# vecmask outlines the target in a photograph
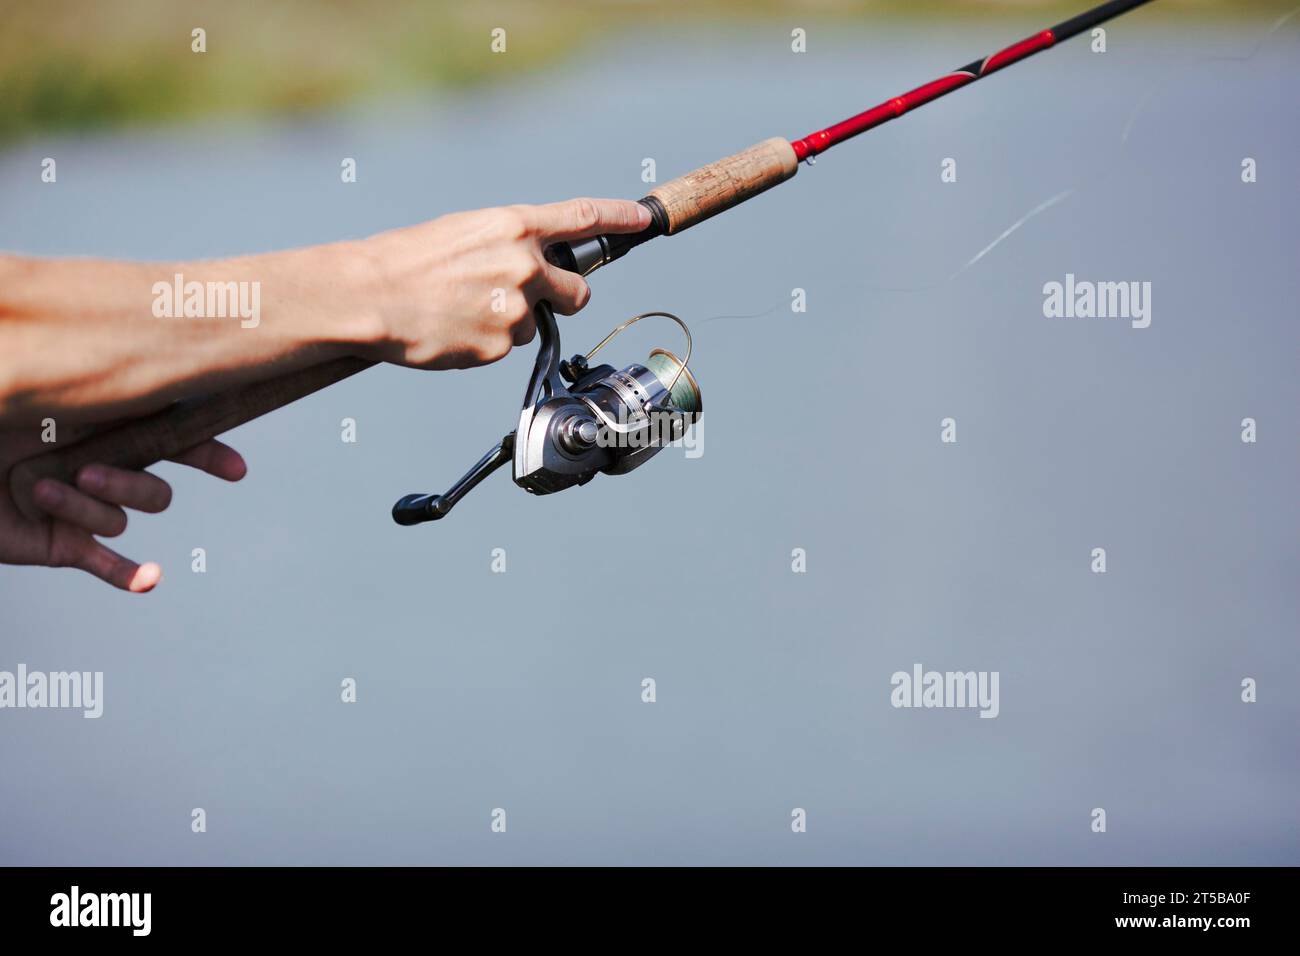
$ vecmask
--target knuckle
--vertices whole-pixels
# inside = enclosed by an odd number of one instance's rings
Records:
[[[566,286],[556,297],[554,304],[557,311],[565,315],[572,315],[581,310],[586,306],[590,298],[590,288],[584,281],[579,284]]]
[[[486,339],[480,346],[478,350],[478,355],[481,360],[488,363],[495,362],[505,357],[514,345],[512,339],[509,335],[499,334]]]
[[[587,230],[595,227],[599,221],[599,213],[595,203],[592,199],[583,197],[572,200],[572,214],[574,225],[578,230]]]
[[[535,322],[532,316],[531,309],[524,314],[515,318],[509,325],[509,331],[516,336],[520,333],[526,330],[535,328]]]
[[[519,240],[528,235],[528,226],[526,218],[519,207],[509,206],[493,210],[495,232],[511,240]]]
[[[526,285],[539,279],[542,274],[542,264],[538,258],[528,253],[524,253],[517,257],[510,270],[512,276],[518,285]]]
[[[511,307],[509,311],[509,320],[513,325],[531,319],[532,314],[532,310],[530,305],[526,298],[520,297],[511,303]]]

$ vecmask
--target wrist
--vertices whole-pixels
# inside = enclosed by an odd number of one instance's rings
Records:
[[[386,324],[382,310],[385,284],[379,262],[367,240],[337,242],[289,253],[294,260],[289,264],[295,285],[309,286],[309,293],[302,296],[303,312],[299,317],[297,337],[302,345],[323,351],[330,357],[349,355],[368,358],[386,340]]]

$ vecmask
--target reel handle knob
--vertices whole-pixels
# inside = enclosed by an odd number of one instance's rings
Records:
[[[444,517],[450,508],[444,506],[445,500],[443,495],[424,495],[416,493],[404,496],[392,507],[392,517],[398,525],[409,526]]]

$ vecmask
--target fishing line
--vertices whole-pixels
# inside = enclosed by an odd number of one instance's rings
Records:
[[[1094,187],[1111,176],[1126,157],[1120,155],[1106,168],[1093,177],[1059,192],[1035,206],[1005,229],[963,265],[945,278],[926,284],[910,286],[891,286],[870,282],[866,287],[874,291],[899,292],[913,292],[928,291],[944,287],[960,277],[1028,222],[1081,191]],[[1269,38],[1300,11],[1299,5],[1277,19],[1259,39],[1250,53],[1245,55],[1204,56],[1197,61],[1224,62],[1250,62],[1261,52]],[[1138,119],[1152,98],[1175,77],[1171,74],[1166,74],[1151,85],[1139,100],[1130,114],[1119,140],[1120,149],[1126,151],[1130,137]]]
[[[953,282],[979,263],[999,246],[1032,220],[1082,191],[1092,188],[1109,178],[1126,158],[1121,154],[1106,168],[1093,177],[1058,192],[1034,206],[1004,229],[961,266],[944,278],[920,285],[895,286],[872,282],[865,287],[873,291],[894,292],[922,292],[941,288]],[[1257,57],[1269,39],[1300,11],[1298,5],[1276,19],[1256,42],[1250,52],[1243,55],[1223,55],[1198,57],[1194,62],[1249,62]],[[1118,141],[1119,149],[1125,152],[1137,122],[1150,102],[1168,83],[1177,78],[1174,74],[1166,74],[1151,85],[1138,100],[1128,117]],[[695,323],[697,328],[717,320],[727,318],[757,318],[769,315],[781,308],[782,302],[764,311],[745,314],[711,316]]]
[[[696,322],[695,324],[697,328],[715,321],[723,319],[746,318],[751,319],[763,317],[771,314],[777,311],[781,307],[783,303],[779,303],[768,309],[760,312],[740,314],[724,314],[707,317]]]

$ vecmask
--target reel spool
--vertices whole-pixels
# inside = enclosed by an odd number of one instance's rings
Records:
[[[561,361],[559,330],[550,304],[542,300],[533,308],[539,335],[539,350],[527,388],[517,428],[508,434],[443,495],[410,494],[397,501],[391,513],[398,524],[410,525],[443,518],[461,498],[496,469],[511,461],[515,483],[532,494],[545,495],[589,482],[597,473],[623,474],[634,470],[665,446],[682,437],[702,413],[701,390],[689,368],[692,347],[690,331],[681,319],[667,312],[644,312],[619,325],[587,353]],[[684,359],[665,349],[653,349],[645,363],[635,363],[620,369],[604,364],[591,367],[590,360],[626,328],[647,317],[665,317],[680,326],[687,340]]]

